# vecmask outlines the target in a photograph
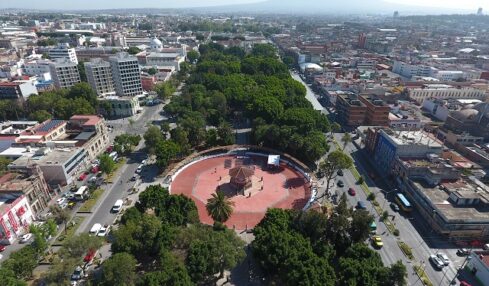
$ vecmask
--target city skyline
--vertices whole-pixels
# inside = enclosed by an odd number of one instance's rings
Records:
[[[176,2],[170,1],[165,1],[143,0],[137,2],[125,0],[115,2],[111,1],[102,1],[88,0],[81,3],[77,2],[54,0],[49,0],[42,2],[31,0],[21,1],[23,2],[8,0],[0,4],[0,9],[16,8],[25,9],[58,10],[79,10],[98,9],[118,9],[151,8],[170,9],[225,6],[231,9],[235,6],[239,9],[244,10],[247,8],[261,8],[267,10],[272,10],[274,6],[279,9],[290,8],[290,12],[298,12],[290,6],[299,4],[294,0],[288,0],[277,2],[274,0],[239,0],[235,1],[223,0],[206,0],[202,1],[194,0],[184,0]],[[397,4],[400,11],[405,10],[409,12],[415,8],[440,8],[439,13],[443,13],[450,9],[450,12],[465,12],[475,10],[480,7],[489,11],[489,2],[482,0],[467,0],[462,3],[457,0],[432,0],[428,1],[418,0],[373,0],[363,1],[351,0],[347,2],[357,5],[352,9],[355,13],[363,11],[367,12],[380,11],[385,12],[384,9],[396,8]],[[322,8],[328,8],[332,11],[348,11],[344,2],[341,3],[317,1],[308,1],[309,7],[314,6]],[[437,13],[437,10],[429,10],[428,13]],[[323,12],[319,8],[318,13]]]

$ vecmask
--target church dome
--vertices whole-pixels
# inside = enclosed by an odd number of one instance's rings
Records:
[[[161,50],[163,47],[163,45],[161,41],[155,37],[151,40],[150,46],[152,50]]]

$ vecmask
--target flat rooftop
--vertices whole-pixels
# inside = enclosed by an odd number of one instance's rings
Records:
[[[21,157],[12,162],[9,166],[15,169],[15,167],[23,167],[35,163],[41,165],[52,165],[63,164],[70,159],[77,153],[80,152],[81,148],[58,148],[47,152],[46,154],[35,155],[29,158],[24,156]]]
[[[443,183],[439,186],[434,187],[430,186],[422,179],[412,179],[412,181],[416,186],[432,203],[436,207],[436,211],[446,217],[447,220],[454,222],[460,221],[470,223],[474,223],[478,222],[485,223],[489,223],[489,208],[487,204],[481,203],[476,206],[458,206],[453,204],[449,199],[450,192],[458,192],[465,197],[471,197],[478,196],[483,202],[489,195],[488,191],[476,189],[480,187],[466,180],[461,180],[454,182],[447,182]]]
[[[412,145],[414,144],[419,145],[423,145],[428,146],[434,148],[440,148],[443,146],[439,140],[435,138],[430,134],[426,132],[422,131],[395,131],[391,134],[386,133],[391,139],[393,141],[398,145]]]

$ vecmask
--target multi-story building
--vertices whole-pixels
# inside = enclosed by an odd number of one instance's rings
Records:
[[[63,120],[48,119],[42,123],[34,126],[22,132],[18,138],[16,142],[20,145],[33,145],[44,142],[57,140],[63,138],[66,132],[66,126],[67,122]]]
[[[393,67],[392,71],[397,74],[401,75],[405,77],[410,78],[414,76],[427,77],[432,77],[436,71],[436,69],[432,67],[423,65],[414,65],[399,61],[395,61]]]
[[[140,69],[137,58],[129,55],[128,53],[123,52],[117,54],[113,57],[109,57],[109,61],[111,66],[114,83],[117,96],[132,96],[141,95],[143,92],[141,81]]]
[[[50,63],[50,71],[54,84],[58,88],[69,88],[77,83],[81,82],[77,64],[66,59],[59,59],[54,62]]]
[[[49,188],[45,180],[42,172],[38,166],[32,166],[31,169],[26,172],[20,173],[8,173],[0,177],[0,197],[6,194],[17,194],[25,196],[35,216],[39,215],[43,211],[48,208],[48,203],[55,195]]]
[[[34,76],[43,77],[44,80],[49,80],[51,79],[50,72],[50,65],[51,61],[47,60],[35,60],[33,61],[25,62],[22,68],[23,74]],[[46,74],[50,74],[47,77]]]
[[[365,116],[367,108],[363,102],[359,99],[357,95],[353,94],[338,94],[336,100],[336,107],[337,117],[338,121],[346,125],[351,126],[359,126],[363,124],[365,120]]]
[[[88,81],[92,88],[96,91],[99,96],[104,96],[108,94],[114,94],[115,92],[114,85],[110,63],[99,58],[93,59],[89,62],[84,63]]]
[[[103,118],[95,115],[75,115],[70,118],[67,127],[68,134],[77,133],[76,137],[73,139],[77,141],[76,146],[79,147],[83,147],[88,153],[89,160],[94,160],[101,153],[105,150],[109,143],[108,129]]]
[[[10,163],[8,167],[10,171],[25,171],[32,167],[34,164],[39,166],[43,173],[46,181],[50,186],[66,185],[72,183],[75,179],[77,174],[89,168],[90,162],[87,151],[83,148],[74,147],[70,148],[59,148],[51,149],[46,147],[40,149],[31,157],[23,156]]]
[[[441,99],[474,99],[485,100],[488,95],[485,90],[469,87],[455,87],[450,85],[442,84],[425,84],[421,87],[408,87],[409,98],[415,101],[420,104],[426,99],[432,98]]]
[[[359,98],[360,101],[365,104],[366,108],[365,121],[363,125],[384,126],[388,126],[389,122],[389,116],[390,108],[383,100],[371,95],[360,95]]]
[[[107,61],[110,56],[115,56],[113,55],[117,52],[123,51],[121,47],[89,47],[91,48],[83,47],[80,47],[76,48],[76,54],[79,61],[89,61],[96,58],[100,58],[106,61]]]
[[[38,94],[38,92],[34,82],[30,81],[16,81],[12,82],[0,82],[0,99],[13,99],[23,101],[33,94]]]
[[[485,250],[486,251],[474,251],[469,254],[467,261],[466,268],[468,273],[472,273],[477,279],[481,285],[488,286],[487,282],[489,281],[489,251]]]
[[[68,44],[59,44],[57,47],[49,49],[48,52],[49,57],[54,60],[57,59],[66,59],[71,62],[78,65],[78,61],[76,53],[74,48],[70,48]]]
[[[11,244],[19,237],[29,231],[29,225],[34,221],[34,215],[32,211],[25,195],[15,194],[8,194],[0,197],[0,244]]]
[[[440,154],[442,151],[442,144],[430,134],[423,131],[393,131],[389,129],[383,129],[371,134],[372,136],[376,136],[376,138],[371,138],[367,141],[375,142],[375,145],[373,157],[375,164],[379,171],[379,173],[387,175],[392,172],[393,164],[397,157],[416,158],[424,158],[429,154]]]

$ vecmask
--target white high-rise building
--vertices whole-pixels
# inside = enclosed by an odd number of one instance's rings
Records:
[[[54,83],[57,88],[69,88],[77,83],[81,82],[79,72],[76,63],[72,62],[65,58],[55,60],[57,61],[50,63],[50,72]]]
[[[115,89],[117,96],[130,96],[141,95],[143,92],[141,80],[141,76],[140,69],[137,58],[132,56],[125,52],[119,52],[115,56],[109,57],[109,61],[111,66]]]
[[[88,81],[92,88],[96,91],[99,96],[103,96],[115,93],[114,82],[112,76],[112,72],[110,63],[99,58],[95,58],[88,62],[84,63],[85,69],[87,76]]]
[[[61,58],[65,58],[72,62],[76,64],[78,64],[76,53],[74,48],[70,48],[68,44],[60,44],[55,48],[49,49],[48,54],[50,58],[54,60],[57,59]]]

